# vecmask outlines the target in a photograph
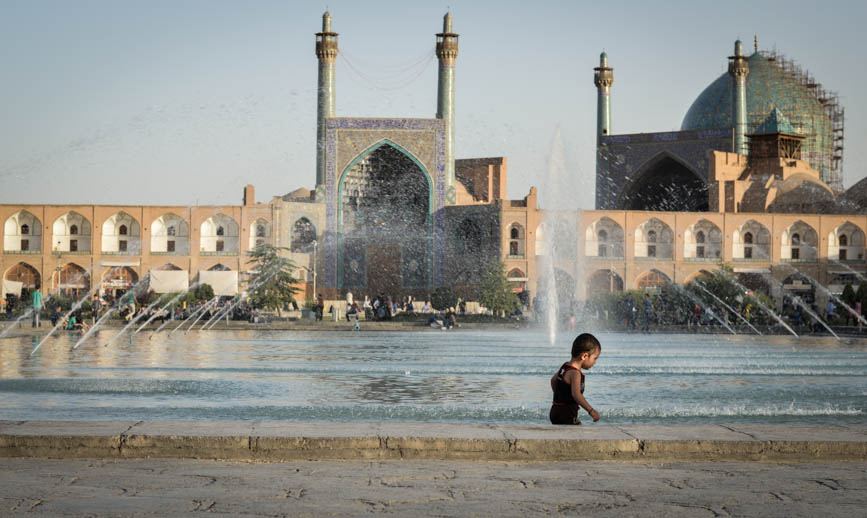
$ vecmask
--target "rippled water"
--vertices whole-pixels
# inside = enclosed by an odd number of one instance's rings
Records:
[[[561,335],[552,347],[546,333],[509,330],[476,330],[376,332],[214,331],[156,335],[151,341],[145,333],[104,347],[116,331],[103,331],[75,351],[70,350],[78,337],[64,334],[48,340],[33,357],[28,357],[36,342],[32,337],[0,340],[0,419],[167,420],[441,421],[483,423],[546,423],[551,400],[550,377],[568,356],[572,337]],[[599,335],[603,345],[602,356],[587,377],[585,396],[608,423],[867,423],[867,341],[776,337],[705,335],[611,335]]]

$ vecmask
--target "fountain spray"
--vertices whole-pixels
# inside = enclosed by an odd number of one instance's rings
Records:
[[[746,318],[733,308],[717,296],[710,291],[700,283],[696,281],[697,282],[692,283],[712,297],[726,308],[732,313],[738,317],[759,335],[763,334],[749,322]]]
[[[773,318],[794,336],[799,338],[799,335],[787,324],[771,309],[766,305],[757,297],[755,297],[755,301],[764,312]],[[727,274],[726,274],[724,270],[720,270],[728,281],[731,282],[738,287],[745,293],[749,290],[738,281]]]

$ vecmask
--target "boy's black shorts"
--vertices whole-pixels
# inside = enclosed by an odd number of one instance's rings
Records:
[[[552,405],[549,413],[549,417],[552,424],[569,425],[582,425],[578,417],[578,405]]]

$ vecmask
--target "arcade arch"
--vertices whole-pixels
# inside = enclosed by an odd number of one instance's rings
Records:
[[[733,232],[732,258],[736,261],[741,260],[760,260],[765,261],[770,259],[770,250],[771,236],[769,231],[764,225],[754,220],[749,220]]]
[[[514,222],[507,228],[509,243],[509,256],[511,256],[523,258],[525,254],[526,233],[524,228],[520,223]]]
[[[722,252],[722,233],[720,229],[717,225],[706,219],[702,219],[687,228],[684,232],[684,259],[710,259],[715,260],[720,259]]]
[[[636,289],[644,291],[651,291],[658,294],[665,285],[672,283],[668,276],[656,269],[651,269],[650,271],[646,272],[639,277],[636,282]]]
[[[830,232],[828,238],[828,255],[829,259],[839,261],[855,261],[864,259],[865,241],[865,234],[861,229],[851,222],[847,221]]]
[[[57,270],[52,274],[52,284],[53,290],[73,299],[77,300],[90,290],[90,275],[84,268],[74,263],[67,263]]]
[[[266,219],[260,218],[251,223],[249,231],[249,248],[253,249],[258,246],[271,243],[271,224]]]
[[[624,247],[624,232],[622,227],[613,220],[607,217],[604,217],[590,224],[585,231],[585,246],[584,248],[586,257],[601,257],[622,258]]]
[[[239,228],[235,220],[224,214],[217,214],[206,219],[200,226],[200,251],[207,254],[230,255],[234,255],[238,253],[239,249]]]
[[[101,246],[103,254],[134,255],[140,255],[140,225],[133,217],[124,211],[120,211],[104,221],[102,227]]]
[[[314,251],[314,243],[317,238],[316,228],[312,222],[307,217],[302,217],[295,221],[292,227],[292,231],[290,241],[290,251],[297,253],[310,253]]]
[[[791,225],[783,231],[781,238],[781,260],[785,261],[800,262],[815,262],[818,257],[818,234],[811,226],[804,222],[799,220]]]
[[[75,211],[69,211],[56,219],[53,224],[52,246],[52,250],[58,252],[90,252],[91,248],[91,224],[84,216]]]
[[[151,224],[151,253],[166,255],[189,255],[189,225],[185,220],[173,213],[167,213],[154,220]]]
[[[110,268],[103,274],[101,291],[110,293],[112,297],[117,298],[137,284],[139,281],[138,273],[133,268],[124,266],[125,267],[114,267]]]
[[[25,262],[19,262],[7,270],[4,275],[3,280],[7,281],[20,282],[22,283],[22,288],[33,289],[38,286],[41,287],[41,277],[37,269]]]
[[[42,244],[42,228],[40,220],[33,214],[25,210],[21,210],[11,215],[6,221],[4,225],[4,253],[32,253],[36,254],[41,252]]]
[[[654,258],[669,259],[673,257],[673,233],[670,227],[665,223],[657,218],[652,218],[639,225],[635,230],[635,243],[634,254],[636,258]]]
[[[607,293],[618,291],[623,291],[623,280],[617,273],[609,269],[601,269],[595,271],[588,277],[587,284],[587,297],[592,298]]]

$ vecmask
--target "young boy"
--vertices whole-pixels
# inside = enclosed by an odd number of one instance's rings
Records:
[[[584,376],[581,369],[588,370],[593,367],[601,352],[601,344],[594,336],[588,333],[582,333],[573,342],[571,352],[571,360],[563,364],[557,373],[551,379],[551,386],[554,393],[552,406],[548,415],[553,424],[581,425],[578,415],[579,406],[584,408],[596,422],[601,418],[596,410],[592,408],[583,395],[584,389]]]

